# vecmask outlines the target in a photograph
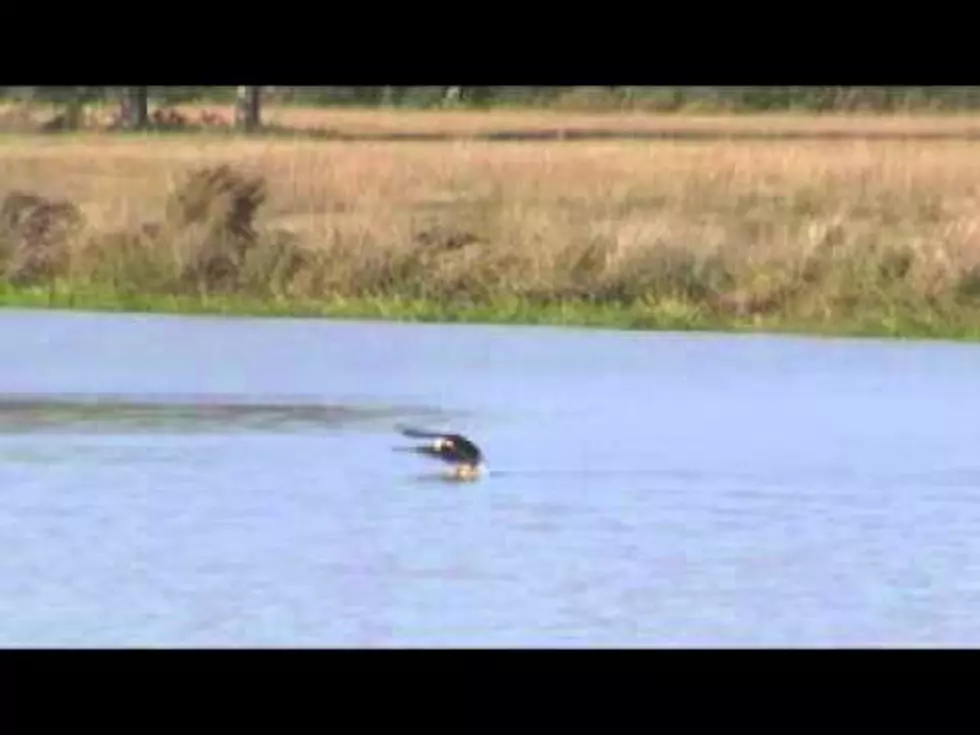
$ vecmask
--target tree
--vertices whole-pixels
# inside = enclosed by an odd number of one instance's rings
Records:
[[[147,125],[148,117],[148,88],[144,86],[132,86],[123,88],[121,102],[121,119],[124,128],[132,130],[142,129]]]
[[[238,86],[236,109],[236,125],[246,132],[251,132],[257,129],[260,125],[260,86]]]

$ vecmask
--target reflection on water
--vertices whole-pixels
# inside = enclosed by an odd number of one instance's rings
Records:
[[[55,395],[0,395],[0,433],[53,432],[83,431],[87,433],[150,432],[184,433],[233,432],[305,432],[334,429],[353,425],[380,424],[387,425],[407,417],[423,421],[445,421],[448,414],[435,408],[407,406],[330,405],[313,398],[302,401],[293,396],[286,399],[272,397],[199,395],[195,396]]]

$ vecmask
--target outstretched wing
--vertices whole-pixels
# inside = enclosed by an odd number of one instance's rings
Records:
[[[439,459],[446,461],[450,461],[446,453],[445,447],[438,441],[433,441],[422,446],[406,447],[398,447],[394,449],[397,451],[407,451]],[[404,435],[411,438],[434,440],[446,440],[449,435],[440,432],[436,432],[410,427],[401,426],[397,428]]]
[[[443,453],[428,445],[422,446],[414,446],[410,447],[402,446],[393,447],[391,451],[414,453],[441,459],[444,459]]]
[[[404,435],[411,438],[433,439],[446,437],[446,434],[440,432],[436,432],[409,427],[399,427],[399,431]]]

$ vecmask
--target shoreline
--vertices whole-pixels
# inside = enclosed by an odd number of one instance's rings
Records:
[[[371,321],[375,322],[511,326],[542,326],[619,331],[688,332],[739,335],[829,338],[942,341],[967,344],[980,342],[980,320],[946,324],[922,319],[922,313],[914,310],[887,318],[867,314],[829,320],[771,317],[761,319],[711,315],[676,302],[623,304],[568,300],[545,304],[534,304],[521,299],[501,299],[489,302],[454,306],[432,300],[386,297],[311,299],[267,299],[235,295],[190,296],[186,295],[144,295],[121,294],[99,289],[73,291],[63,286],[53,291],[46,287],[6,287],[0,289],[0,311],[17,309],[85,313],[148,314],[152,315]]]

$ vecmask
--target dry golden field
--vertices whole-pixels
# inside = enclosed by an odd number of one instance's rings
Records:
[[[145,290],[222,289],[308,298],[364,294],[475,301],[497,297],[661,303],[740,318],[778,316],[829,321],[860,309],[878,313],[963,310],[980,297],[980,145],[969,141],[763,140],[553,142],[332,142],[301,139],[152,135],[145,137],[87,135],[0,137],[0,197],[19,191],[76,204],[84,221],[63,237],[64,254],[30,277],[100,280]],[[665,124],[654,115],[573,115],[538,112],[395,112],[279,110],[265,115],[273,123],[367,130],[482,129],[560,124]],[[778,125],[935,129],[980,130],[974,118],[812,118],[781,116]],[[175,224],[171,196],[194,170],[230,167],[195,194],[219,203],[200,204],[210,225]],[[0,236],[8,279],[15,279],[16,252],[32,248],[17,227],[5,220]],[[238,191],[257,208],[247,244],[226,245],[234,236]],[[778,118],[670,118],[669,125],[775,125]],[[202,262],[220,250],[226,262],[218,279]],[[263,181],[264,194],[247,191],[249,178]],[[156,223],[153,238],[135,234],[146,223]]]

